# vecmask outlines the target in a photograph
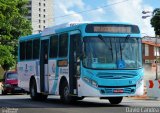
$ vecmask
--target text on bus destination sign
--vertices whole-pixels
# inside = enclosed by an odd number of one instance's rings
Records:
[[[131,33],[131,27],[130,27],[124,26],[126,27],[122,26],[117,26],[119,27],[115,26],[94,26],[94,32],[107,32],[120,33]]]

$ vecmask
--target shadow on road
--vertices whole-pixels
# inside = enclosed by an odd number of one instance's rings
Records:
[[[14,98],[12,99],[0,99],[0,107],[7,107],[22,108],[79,108],[84,107],[82,108],[98,107],[128,107],[125,105],[120,104],[118,105],[111,105],[108,101],[108,104],[106,100],[106,103],[93,102],[87,101],[83,100],[85,101],[78,101],[74,103],[70,104],[63,104],[60,99],[50,98],[48,100],[41,102],[43,101],[34,101],[28,98],[26,99],[18,99]]]

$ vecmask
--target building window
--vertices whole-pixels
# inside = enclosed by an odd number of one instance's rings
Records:
[[[47,10],[43,9],[44,12]]]
[[[149,45],[145,44],[145,56],[149,56]]]
[[[41,28],[41,25],[39,25],[39,28]]]
[[[41,20],[39,20],[39,23],[41,23]]]
[[[30,12],[32,8],[30,7],[28,7],[28,9]]]
[[[40,13],[39,16],[40,17],[41,17]]]
[[[32,1],[30,1],[29,0],[28,5],[31,5],[32,3]]]
[[[27,16],[31,16],[31,12],[30,14],[29,12]]]
[[[45,28],[45,26],[42,27]]]
[[[45,8],[45,4],[44,2],[44,6]]]
[[[154,56],[160,56],[159,49],[158,47],[154,47]]]
[[[39,6],[41,6],[41,3],[39,3]]]
[[[43,20],[43,23],[45,23],[45,20]]]
[[[44,17],[45,19],[45,14]]]
[[[40,11],[41,11],[40,7],[39,10]]]

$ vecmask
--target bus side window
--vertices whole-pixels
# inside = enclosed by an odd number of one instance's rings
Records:
[[[24,41],[25,42],[20,42],[20,54],[19,52],[20,56],[20,60],[25,60],[26,50],[26,42]]]
[[[33,43],[32,45],[32,40],[30,40],[26,42],[26,60],[31,60],[32,58],[32,52],[33,54],[32,49]]]
[[[33,59],[39,59],[40,45],[40,39],[37,39],[33,40]]]
[[[57,56],[62,57],[67,57],[68,49],[68,35],[66,32],[65,34],[61,34],[59,38],[59,55]]]
[[[49,54],[50,58],[57,58],[58,52],[58,35],[53,35],[55,36],[51,36],[50,39],[50,53]]]

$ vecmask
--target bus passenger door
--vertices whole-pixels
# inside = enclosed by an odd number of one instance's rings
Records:
[[[40,88],[41,92],[43,92],[48,93],[49,89],[48,78],[48,49],[49,41],[47,38],[46,40],[42,40],[41,42],[41,46],[40,61]]]
[[[79,57],[78,54],[80,48],[81,50],[81,47],[79,46],[81,42],[81,38],[79,37],[81,37],[80,33],[76,33],[78,34],[74,34],[70,35],[70,46],[69,61],[69,77],[70,89],[70,93],[74,95],[77,95],[77,79],[79,78],[80,74],[80,69],[79,71],[80,67],[80,59],[77,57]]]

